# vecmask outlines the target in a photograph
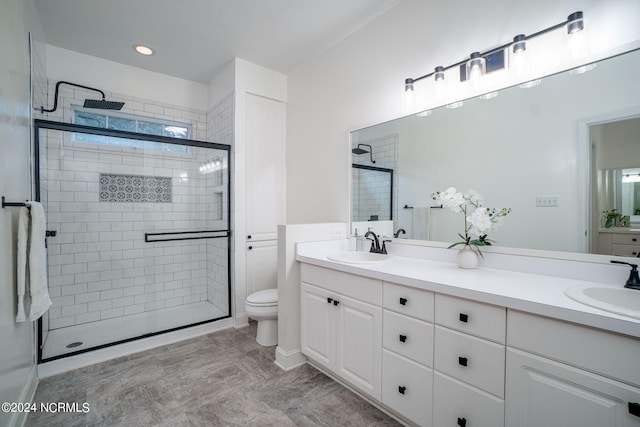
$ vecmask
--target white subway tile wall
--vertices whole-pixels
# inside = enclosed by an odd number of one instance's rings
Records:
[[[380,220],[388,220],[390,196],[389,174],[352,168],[352,217],[354,221],[367,221],[377,214]],[[353,163],[389,169],[397,170],[398,135],[394,134],[370,140],[353,142],[351,148],[356,148],[358,143],[371,145],[372,149],[372,155],[375,165],[371,161],[370,154],[352,155]],[[397,218],[397,179],[394,175],[393,191],[394,197],[392,210],[394,222],[394,230],[396,227],[395,221]]]
[[[227,173],[203,172],[201,166],[217,159],[222,168],[230,163],[225,151],[190,146],[188,153],[133,148],[74,141],[72,133],[47,130],[41,138],[41,199],[45,205],[48,217],[48,229],[58,230],[57,236],[48,239],[49,287],[53,305],[49,312],[49,328],[54,329],[207,300],[227,314],[229,308],[227,239],[206,239],[148,243],[144,241],[144,232],[211,230],[224,230],[227,226]],[[233,120],[233,97],[212,109],[209,113],[108,93],[107,99],[125,101],[124,112],[191,124],[193,132],[192,139],[206,140],[207,129],[211,126],[210,141],[217,142],[211,120],[206,121],[207,116],[215,115],[227,124]],[[100,202],[99,179],[101,173],[158,176],[172,179],[173,203]],[[45,118],[52,120],[70,122],[72,105],[79,105],[90,93],[61,86],[64,107]]]

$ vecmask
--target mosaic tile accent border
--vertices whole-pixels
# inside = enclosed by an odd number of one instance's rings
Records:
[[[99,181],[99,202],[140,202],[163,203],[172,203],[172,178],[167,177],[111,174],[100,174]]]

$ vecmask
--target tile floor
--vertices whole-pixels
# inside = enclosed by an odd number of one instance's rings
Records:
[[[397,422],[309,365],[287,372],[281,370],[273,363],[275,347],[261,347],[255,343],[255,322],[250,327],[237,330],[231,329],[120,358],[44,379],[40,383],[34,400],[37,404],[61,402],[89,403],[89,412],[30,413],[26,423],[28,427],[81,426],[282,426],[398,426]]]

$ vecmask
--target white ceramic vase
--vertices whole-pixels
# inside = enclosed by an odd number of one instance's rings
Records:
[[[470,245],[466,245],[457,253],[457,263],[460,268],[469,269],[473,269],[478,267],[479,263],[478,255],[477,251],[472,249]]]

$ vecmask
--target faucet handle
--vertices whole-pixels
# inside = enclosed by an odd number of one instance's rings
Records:
[[[383,240],[382,245],[381,252],[379,253],[383,254],[387,254],[386,243],[388,242],[392,242],[392,240]]]

